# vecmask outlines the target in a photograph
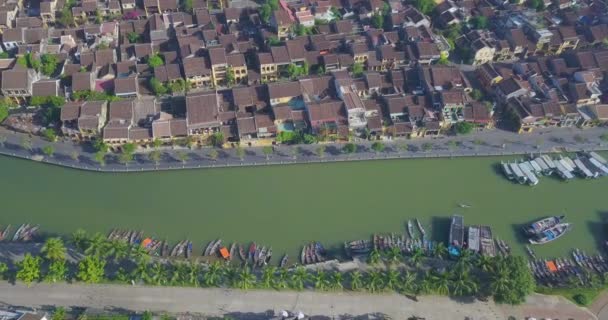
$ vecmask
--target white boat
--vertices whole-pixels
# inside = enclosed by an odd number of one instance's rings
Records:
[[[539,181],[532,171],[533,171],[528,162],[521,162],[523,163],[519,163],[519,167],[526,177],[528,182],[528,184],[533,186],[538,184]]]
[[[595,152],[591,151],[592,152],[589,152],[590,157],[593,158],[599,162],[604,165],[607,165],[608,163],[608,161],[601,156]]]

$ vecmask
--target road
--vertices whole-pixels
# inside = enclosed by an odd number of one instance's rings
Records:
[[[322,315],[336,318],[342,315],[350,315],[354,316],[375,313],[385,314],[394,319],[406,319],[414,315],[434,319],[507,319],[510,315],[520,319],[532,316],[542,318],[559,316],[565,319],[598,319],[587,310],[579,308],[563,298],[537,295],[530,296],[528,303],[522,306],[514,307],[497,305],[492,302],[461,302],[445,297],[430,296],[420,297],[418,303],[398,294],[339,293],[322,293],[309,291],[299,292],[287,291],[283,292],[264,290],[243,291],[239,290],[111,285],[55,284],[36,284],[29,288],[21,284],[14,285],[0,281],[0,302],[11,305],[41,308],[46,306],[89,307],[105,309],[178,313],[188,312],[216,316],[228,314],[233,315],[248,313],[258,314],[282,310],[301,311],[308,315]]]
[[[275,146],[272,154],[266,157],[260,147],[247,147],[242,159],[235,155],[235,149],[217,149],[217,159],[210,159],[210,147],[191,149],[169,146],[161,148],[161,160],[156,164],[148,158],[150,148],[138,150],[132,162],[125,164],[119,163],[117,154],[107,154],[105,166],[101,166],[95,161],[93,152],[89,146],[84,146],[70,141],[48,142],[39,137],[31,137],[31,150],[24,147],[23,142],[27,135],[0,129],[0,135],[5,141],[0,146],[0,154],[42,161],[58,165],[96,171],[144,171],[235,166],[272,165],[299,163],[306,163],[386,159],[508,155],[558,151],[563,150],[573,151],[584,150],[608,150],[608,143],[599,137],[608,131],[606,128],[546,128],[527,134],[520,134],[499,130],[485,130],[468,135],[434,138],[402,139],[384,142],[386,149],[382,152],[374,152],[371,148],[372,142],[364,140],[356,141],[357,149],[352,155],[342,152],[342,144],[331,143],[323,144],[326,148],[322,158],[315,153],[320,144],[298,145],[299,151],[294,155],[294,146]],[[55,151],[53,156],[45,156],[41,149],[48,145],[52,145]],[[179,160],[178,151],[186,153],[188,159],[184,162]],[[74,153],[78,156],[77,160],[73,159]]]

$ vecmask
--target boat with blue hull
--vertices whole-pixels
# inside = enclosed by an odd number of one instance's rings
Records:
[[[529,225],[524,227],[524,232],[528,235],[532,236],[541,233],[546,230],[553,227],[558,224],[565,219],[565,214],[560,216],[556,216],[546,217],[537,221],[536,221]]]

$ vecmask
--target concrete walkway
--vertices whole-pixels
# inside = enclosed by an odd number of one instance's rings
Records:
[[[304,145],[297,146],[299,152],[294,152],[296,146],[275,146],[272,154],[266,157],[260,147],[248,147],[242,160],[236,156],[234,149],[216,149],[218,156],[216,160],[209,157],[211,148],[194,149],[166,147],[161,148],[161,160],[156,164],[148,158],[146,151],[136,153],[133,161],[128,164],[119,163],[117,154],[107,154],[105,166],[100,166],[94,159],[94,152],[89,146],[85,146],[69,141],[63,141],[52,143],[35,136],[29,138],[25,134],[10,132],[0,128],[0,135],[6,140],[0,147],[0,154],[34,160],[62,166],[86,170],[112,172],[127,172],[243,166],[280,165],[302,163],[315,163],[385,159],[518,155],[533,153],[546,153],[564,151],[599,150],[608,150],[608,142],[602,141],[599,137],[608,132],[608,128],[590,128],[586,129],[568,128],[557,128],[539,129],[529,134],[520,134],[499,130],[486,130],[463,136],[454,136],[405,140],[383,141],[387,148],[382,152],[376,153],[371,148],[372,142],[364,140],[356,141],[357,149],[353,154],[346,154],[341,151],[343,144],[323,144],[326,148],[323,158],[315,153],[320,144]],[[55,150],[55,154],[51,157],[43,155],[42,148],[51,144]],[[188,158],[185,162],[179,160],[178,151],[186,153]],[[31,140],[31,149],[24,148],[23,140]]]
[[[323,315],[333,317],[344,315],[360,315],[374,313],[384,314],[394,319],[406,319],[414,315],[431,319],[504,319],[513,316],[520,320],[525,317],[552,318],[585,320],[597,318],[587,310],[577,307],[562,297],[532,295],[526,304],[517,307],[497,305],[492,302],[466,301],[459,302],[446,297],[428,296],[420,297],[418,303],[398,294],[332,293],[255,290],[249,291],[217,289],[130,286],[116,285],[48,284],[35,284],[29,288],[21,284],[13,285],[0,281],[0,303],[41,308],[46,306],[87,307],[139,311],[148,310],[156,312],[180,313],[187,312],[214,315],[250,313],[261,313],[284,310],[301,311],[309,315]]]

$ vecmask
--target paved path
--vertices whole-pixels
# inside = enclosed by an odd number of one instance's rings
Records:
[[[284,310],[301,311],[310,315],[323,315],[333,317],[344,315],[360,315],[372,313],[383,313],[394,319],[406,319],[414,315],[434,319],[507,319],[510,315],[520,319],[531,316],[540,318],[560,316],[560,319],[575,319],[579,320],[596,319],[588,310],[579,308],[563,298],[550,296],[531,295],[527,304],[516,307],[496,305],[492,302],[458,302],[449,298],[432,296],[422,297],[416,302],[397,294],[374,295],[361,293],[329,293],[256,290],[248,291],[216,289],[128,286],[120,285],[36,284],[29,288],[21,284],[13,285],[0,281],[0,303],[19,306],[40,307],[49,306],[84,307],[177,313],[188,312],[210,315],[235,314],[246,312],[259,313]]]
[[[161,148],[162,158],[158,164],[148,159],[145,151],[135,155],[135,160],[127,165],[119,163],[117,155],[111,154],[107,155],[106,165],[102,167],[93,160],[94,154],[90,147],[68,141],[52,143],[35,136],[31,138],[31,151],[23,147],[23,141],[28,135],[10,132],[0,128],[0,135],[7,140],[0,146],[0,154],[36,160],[63,166],[88,170],[113,172],[126,171],[144,171],[235,166],[276,165],[284,164],[371,160],[376,159],[423,158],[446,157],[518,155],[530,153],[589,150],[608,150],[608,143],[600,139],[601,135],[608,132],[608,128],[590,128],[586,129],[568,128],[559,128],[539,129],[529,134],[517,134],[501,130],[487,130],[464,136],[452,136],[437,138],[385,141],[386,149],[378,154],[371,149],[372,142],[364,140],[356,141],[357,149],[353,154],[346,154],[341,151],[343,144],[324,144],[326,149],[324,157],[320,157],[315,153],[320,144],[298,146],[300,151],[294,156],[294,146],[275,146],[273,154],[266,158],[260,147],[246,148],[245,156],[242,160],[237,157],[233,149],[218,149],[218,158],[214,160],[208,156],[212,148],[192,149],[180,149],[188,155],[188,160],[183,164],[177,155],[177,150],[170,147]],[[52,144],[56,153],[51,157],[43,156],[42,148]],[[72,159],[74,151],[78,155],[78,160]]]

